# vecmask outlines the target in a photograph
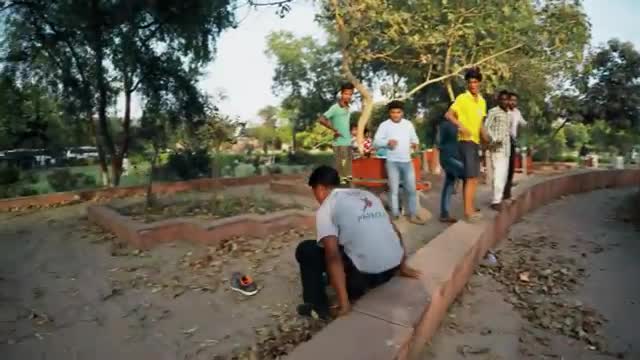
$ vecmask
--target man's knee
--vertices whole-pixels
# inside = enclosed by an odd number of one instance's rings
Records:
[[[319,253],[319,248],[316,240],[304,240],[299,243],[296,249],[295,254],[296,260],[300,263],[304,262],[317,257]]]

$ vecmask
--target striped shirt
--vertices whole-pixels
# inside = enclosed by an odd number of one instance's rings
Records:
[[[508,154],[510,150],[511,119],[509,112],[504,110],[497,106],[489,111],[484,125],[488,134],[491,139],[492,151],[501,151]]]

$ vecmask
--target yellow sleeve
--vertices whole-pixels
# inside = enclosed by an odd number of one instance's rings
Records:
[[[462,104],[462,98],[461,100],[462,95],[458,95],[453,103],[450,108],[452,110],[458,115],[461,113],[461,109],[462,107],[461,102]]]

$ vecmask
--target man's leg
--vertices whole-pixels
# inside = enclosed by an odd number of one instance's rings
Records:
[[[500,204],[502,201],[504,191],[504,187],[507,180],[508,172],[508,163],[509,159],[507,155],[504,151],[497,151],[492,153],[492,159],[494,163],[494,182],[493,186],[494,194],[492,204]]]
[[[348,147],[340,146],[334,146],[335,166],[338,173],[340,177],[341,181],[346,180],[346,163],[347,161],[346,156],[346,152],[349,150]]]
[[[445,179],[442,190],[441,194],[440,211],[440,219],[449,219],[450,217],[449,206],[450,208],[450,203],[456,178],[449,172],[445,170]]]
[[[478,151],[478,144],[468,141],[460,142],[461,151],[461,155],[463,158],[465,180],[464,181],[463,195],[464,201],[464,213],[468,220],[476,216],[475,197],[477,186],[478,178],[480,171],[480,161]]]
[[[304,240],[297,246],[295,255],[300,267],[300,273],[303,292],[303,302],[312,305],[314,310],[321,315],[328,315],[329,309],[329,305],[323,275],[326,269],[324,253],[324,249],[318,245],[316,240]]]
[[[395,162],[387,160],[385,163],[387,174],[389,190],[389,195],[391,211],[393,218],[400,216],[399,209],[399,196],[400,172],[398,168],[398,164]]]
[[[401,181],[405,190],[407,194],[407,206],[409,217],[415,217],[417,214],[417,199],[416,184],[415,173],[413,163],[411,161],[404,163],[398,163],[402,179]]]
[[[346,148],[346,152],[345,157],[346,161],[345,162],[345,167],[344,172],[345,170],[345,176],[350,184],[352,181],[352,161],[354,156],[354,151],[358,151],[350,148]]]
[[[508,172],[504,190],[503,195],[503,199],[510,199],[512,195],[511,196],[511,191],[512,187],[514,174],[515,170],[515,162],[516,150],[515,152],[516,147],[515,140],[511,137],[510,152],[509,157]]]

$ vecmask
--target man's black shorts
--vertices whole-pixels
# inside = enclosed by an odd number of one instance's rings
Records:
[[[480,173],[479,145],[477,143],[470,141],[459,141],[460,158],[464,166],[464,178],[475,178],[479,177]]]

